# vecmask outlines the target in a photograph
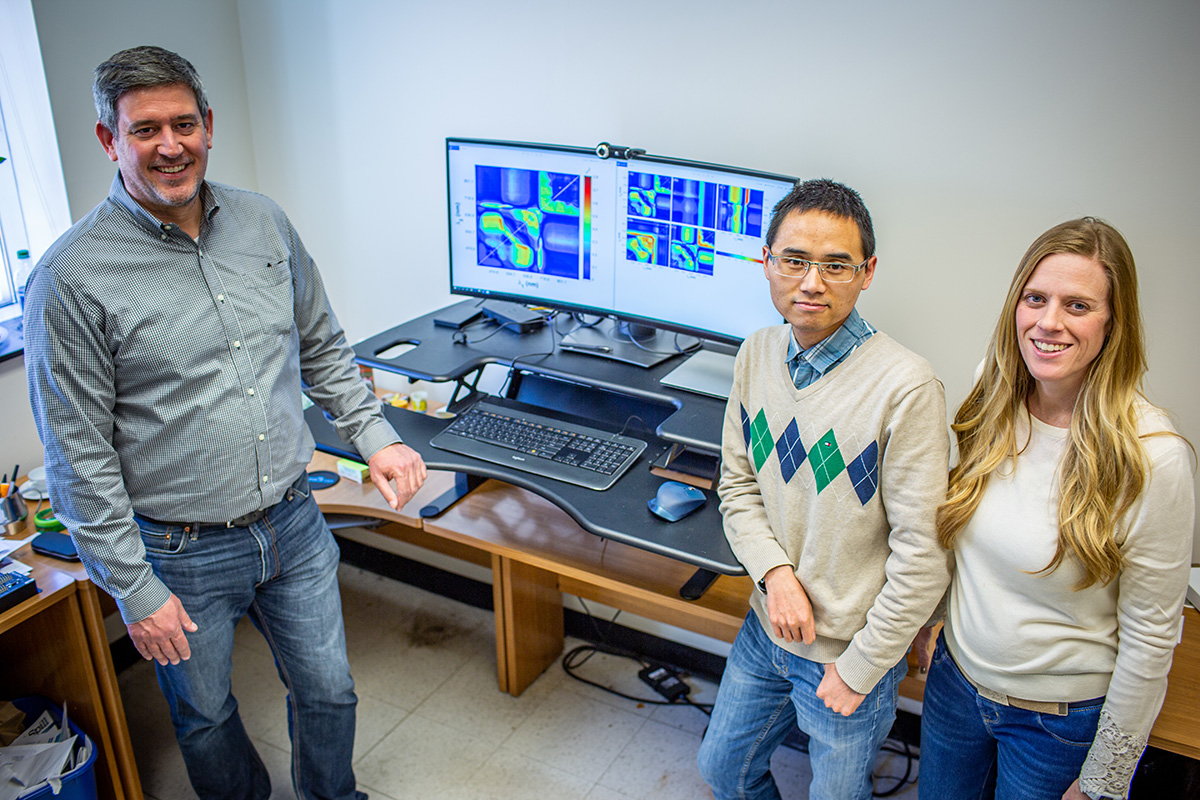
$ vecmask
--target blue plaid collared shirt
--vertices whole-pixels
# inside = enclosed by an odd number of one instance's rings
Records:
[[[812,384],[839,364],[877,331],[853,309],[841,326],[832,335],[803,351],[796,341],[794,335],[790,337],[786,363],[796,388],[802,389]]]

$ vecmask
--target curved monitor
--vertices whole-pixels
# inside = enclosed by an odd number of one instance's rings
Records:
[[[793,177],[637,153],[631,160],[598,157],[596,148],[448,138],[447,157],[451,292],[607,316],[735,345],[756,329],[781,322],[763,275],[762,248],[771,209],[796,183]]]

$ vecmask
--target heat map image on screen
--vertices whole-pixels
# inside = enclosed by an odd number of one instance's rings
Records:
[[[685,225],[673,225],[671,232],[670,257],[670,266],[677,269],[709,275],[713,274],[715,244],[713,231]]]
[[[670,225],[651,221],[630,218],[627,223],[626,246],[626,257],[628,261],[665,266],[669,264],[670,232]]]
[[[581,231],[586,209],[581,177],[577,175],[545,171],[477,165],[475,170],[476,188],[478,264],[576,279],[581,278]]]
[[[717,213],[717,229],[724,231],[758,237],[762,235],[763,209],[763,195],[762,191],[732,186],[720,186]]]
[[[730,185],[630,171],[627,210],[626,260],[711,275],[713,271],[717,232],[739,234],[756,238],[762,235],[764,192]]]

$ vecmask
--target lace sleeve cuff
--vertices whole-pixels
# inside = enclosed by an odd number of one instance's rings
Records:
[[[1120,728],[1107,711],[1102,710],[1095,738],[1081,770],[1080,789],[1088,794],[1125,798],[1134,772],[1147,743],[1147,737],[1133,734]]]

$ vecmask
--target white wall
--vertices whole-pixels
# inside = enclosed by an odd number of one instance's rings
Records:
[[[214,111],[215,141],[207,172],[210,179],[257,189],[257,178],[251,145],[251,129],[236,0],[210,0],[201,6],[170,0],[150,4],[121,0],[96,3],[85,0],[32,0],[34,9],[73,220],[80,218],[107,195],[117,166],[106,157],[93,131],[97,118],[91,93],[94,68],[113,53],[135,45],[154,44],[179,52],[198,69]]]
[[[354,341],[448,301],[443,138],[458,135],[589,145],[605,139],[663,154],[845,181],[861,191],[876,220],[880,259],[876,282],[860,301],[866,318],[934,362],[954,405],[964,396],[1018,259],[1033,238],[1056,222],[1089,213],[1106,218],[1122,229],[1138,258],[1150,349],[1149,396],[1177,414],[1183,433],[1200,444],[1196,343],[1200,342],[1200,272],[1191,263],[1200,249],[1200,166],[1192,139],[1200,124],[1200,5],[1187,0],[961,3],[868,1],[852,4],[757,0],[739,2],[615,0],[601,6],[530,0],[434,3],[375,0],[226,0],[203,6],[167,0],[152,9],[124,0],[95,5],[83,0],[34,0],[73,212],[76,218],[103,196],[113,172],[91,136],[90,69],[110,52],[136,43],[155,42],[184,53],[204,75],[217,116],[211,177],[257,188],[283,203],[318,259],[343,323]]]
[[[154,6],[123,0],[94,3],[83,0],[34,0],[33,6],[67,189],[71,221],[79,218],[105,197],[117,168],[104,154],[94,134],[96,115],[91,97],[92,69],[112,53],[133,45],[155,43],[182,53],[197,67],[217,108],[214,130],[219,134],[209,167],[210,178],[252,188],[257,185],[250,139],[250,124],[236,0],[210,0],[201,15],[182,3],[168,2]],[[28,403],[23,357],[0,363],[0,414],[5,426],[2,448],[6,471],[19,462],[22,473],[42,463],[42,451]]]

